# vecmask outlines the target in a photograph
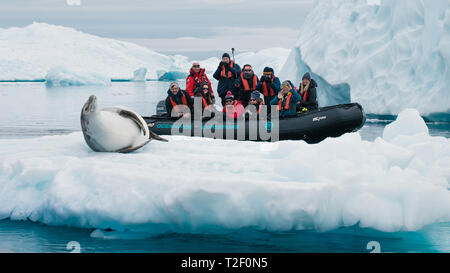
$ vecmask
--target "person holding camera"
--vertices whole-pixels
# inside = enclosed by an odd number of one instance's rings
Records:
[[[315,80],[311,78],[311,76],[309,72],[308,72],[303,75],[298,92],[302,96],[302,100],[299,102],[297,107],[299,112],[300,111],[309,111],[314,110],[318,108],[317,95],[317,88],[318,86]]]
[[[262,75],[260,81],[256,87],[256,90],[260,91],[260,93],[262,93],[264,97],[264,101],[265,105],[270,105],[270,103],[278,93],[281,89],[281,83],[278,77],[275,77],[273,69],[269,67],[265,67]]]
[[[295,115],[297,111],[296,110],[297,103],[301,101],[302,97],[295,90],[289,81],[284,81],[281,86],[282,88],[278,95],[271,101],[271,105],[278,105],[279,116],[282,117],[293,115]]]
[[[248,64],[244,65],[244,66],[239,78],[236,80],[235,85],[235,91],[240,93],[239,94],[239,99],[242,103],[244,107],[247,107],[250,97],[252,92],[255,91],[259,81],[253,70],[251,65]]]
[[[218,86],[217,90],[223,106],[225,105],[225,96],[227,95],[227,91],[234,90],[234,83],[236,79],[237,79],[241,72],[241,68],[230,59],[230,55],[227,53],[222,54],[222,60],[219,65],[213,76],[218,82]],[[238,94],[234,94],[235,96]]]

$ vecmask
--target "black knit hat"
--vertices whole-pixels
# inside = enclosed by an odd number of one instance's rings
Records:
[[[222,56],[222,58],[226,57],[230,58],[230,55],[228,53],[224,53]]]
[[[311,76],[309,72],[308,72],[304,74],[302,78],[302,80],[307,79],[307,80],[311,80]]]
[[[273,69],[269,67],[265,67],[263,71],[264,72],[269,72],[274,73],[274,70]]]

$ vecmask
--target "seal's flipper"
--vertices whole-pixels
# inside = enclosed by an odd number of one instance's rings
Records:
[[[160,141],[167,142],[169,141],[165,139],[158,135],[159,134],[153,133],[150,129],[149,131],[151,140],[152,139],[154,139]]]
[[[141,148],[150,142],[150,139],[148,140],[142,144],[138,146],[132,147],[134,146],[129,146],[113,152],[122,153],[128,153],[132,152]]]
[[[146,131],[147,133],[148,127],[144,120],[134,112],[130,110],[125,109],[116,107],[109,107],[107,108],[102,109],[102,111],[108,111],[117,113],[121,116],[123,117],[132,119],[141,129],[144,134],[144,136],[147,136]]]

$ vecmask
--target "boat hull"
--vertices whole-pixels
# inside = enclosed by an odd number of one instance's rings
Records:
[[[212,119],[199,121],[191,120],[183,122],[179,119],[161,116],[144,117],[150,128],[154,133],[161,135],[182,135],[214,138],[219,139],[228,139],[254,141],[302,140],[311,143],[317,143],[329,137],[338,137],[346,133],[357,131],[365,124],[365,115],[362,106],[356,103],[321,108],[311,111],[302,113],[295,116],[280,118],[278,123],[264,120],[243,119],[217,123]]]

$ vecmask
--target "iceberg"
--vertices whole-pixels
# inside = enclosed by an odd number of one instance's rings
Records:
[[[109,77],[95,72],[81,71],[72,71],[62,66],[58,66],[51,68],[45,77],[46,87],[60,86],[62,87],[67,86],[95,85],[109,86],[111,82]]]
[[[176,70],[189,70],[189,64],[185,56],[166,56],[132,43],[90,35],[76,30],[72,28],[36,22],[28,26],[21,28],[16,27],[4,29],[0,29],[0,80],[5,81],[18,79],[25,80],[43,79],[53,67],[62,66],[71,71],[94,71],[108,77],[113,80],[130,80],[134,78],[133,72],[140,67],[148,67],[148,78],[158,80],[156,70],[163,70],[167,71]]]
[[[432,137],[423,129],[415,135],[408,130],[413,121],[415,128],[424,128],[424,122],[415,109],[400,113],[398,120],[385,129],[384,137],[371,142],[363,141],[358,133],[347,134],[339,138],[330,138],[316,145],[309,145],[302,141],[285,141],[277,143],[258,143],[169,136],[170,143],[155,142],[132,154],[93,153],[86,145],[81,132],[58,136],[48,136],[32,139],[0,140],[0,219],[37,221],[45,224],[135,232],[139,233],[158,234],[170,231],[185,233],[212,233],[249,227],[263,230],[282,231],[312,229],[322,231],[354,225],[390,232],[419,230],[430,224],[450,221],[450,140],[443,137]],[[242,165],[242,150],[246,153],[247,163]],[[299,160],[299,154],[308,160]],[[204,147],[208,147],[208,153],[204,154]]]
[[[135,71],[134,70],[134,74],[133,81],[146,81],[147,68],[143,67],[139,69]]]
[[[331,93],[336,94],[336,98],[342,103],[353,101],[360,102],[368,113],[396,115],[406,108],[415,108],[423,115],[434,113],[450,113],[450,95],[448,91],[450,84],[450,5],[448,0],[427,1],[423,0],[385,0],[377,1],[355,0],[316,0],[315,6],[306,19],[295,47],[291,53],[302,58],[289,58],[283,70],[283,76],[299,83],[304,72],[310,71],[324,79],[330,85],[346,84],[350,89],[350,99],[347,88],[332,90],[326,85],[319,86],[319,97],[323,98]],[[325,105],[332,102],[323,101]],[[297,68],[294,71],[287,68]]]
[[[158,79],[160,81],[172,81],[181,80],[181,79],[185,80],[189,74],[187,72],[177,71],[170,71],[162,74]]]

